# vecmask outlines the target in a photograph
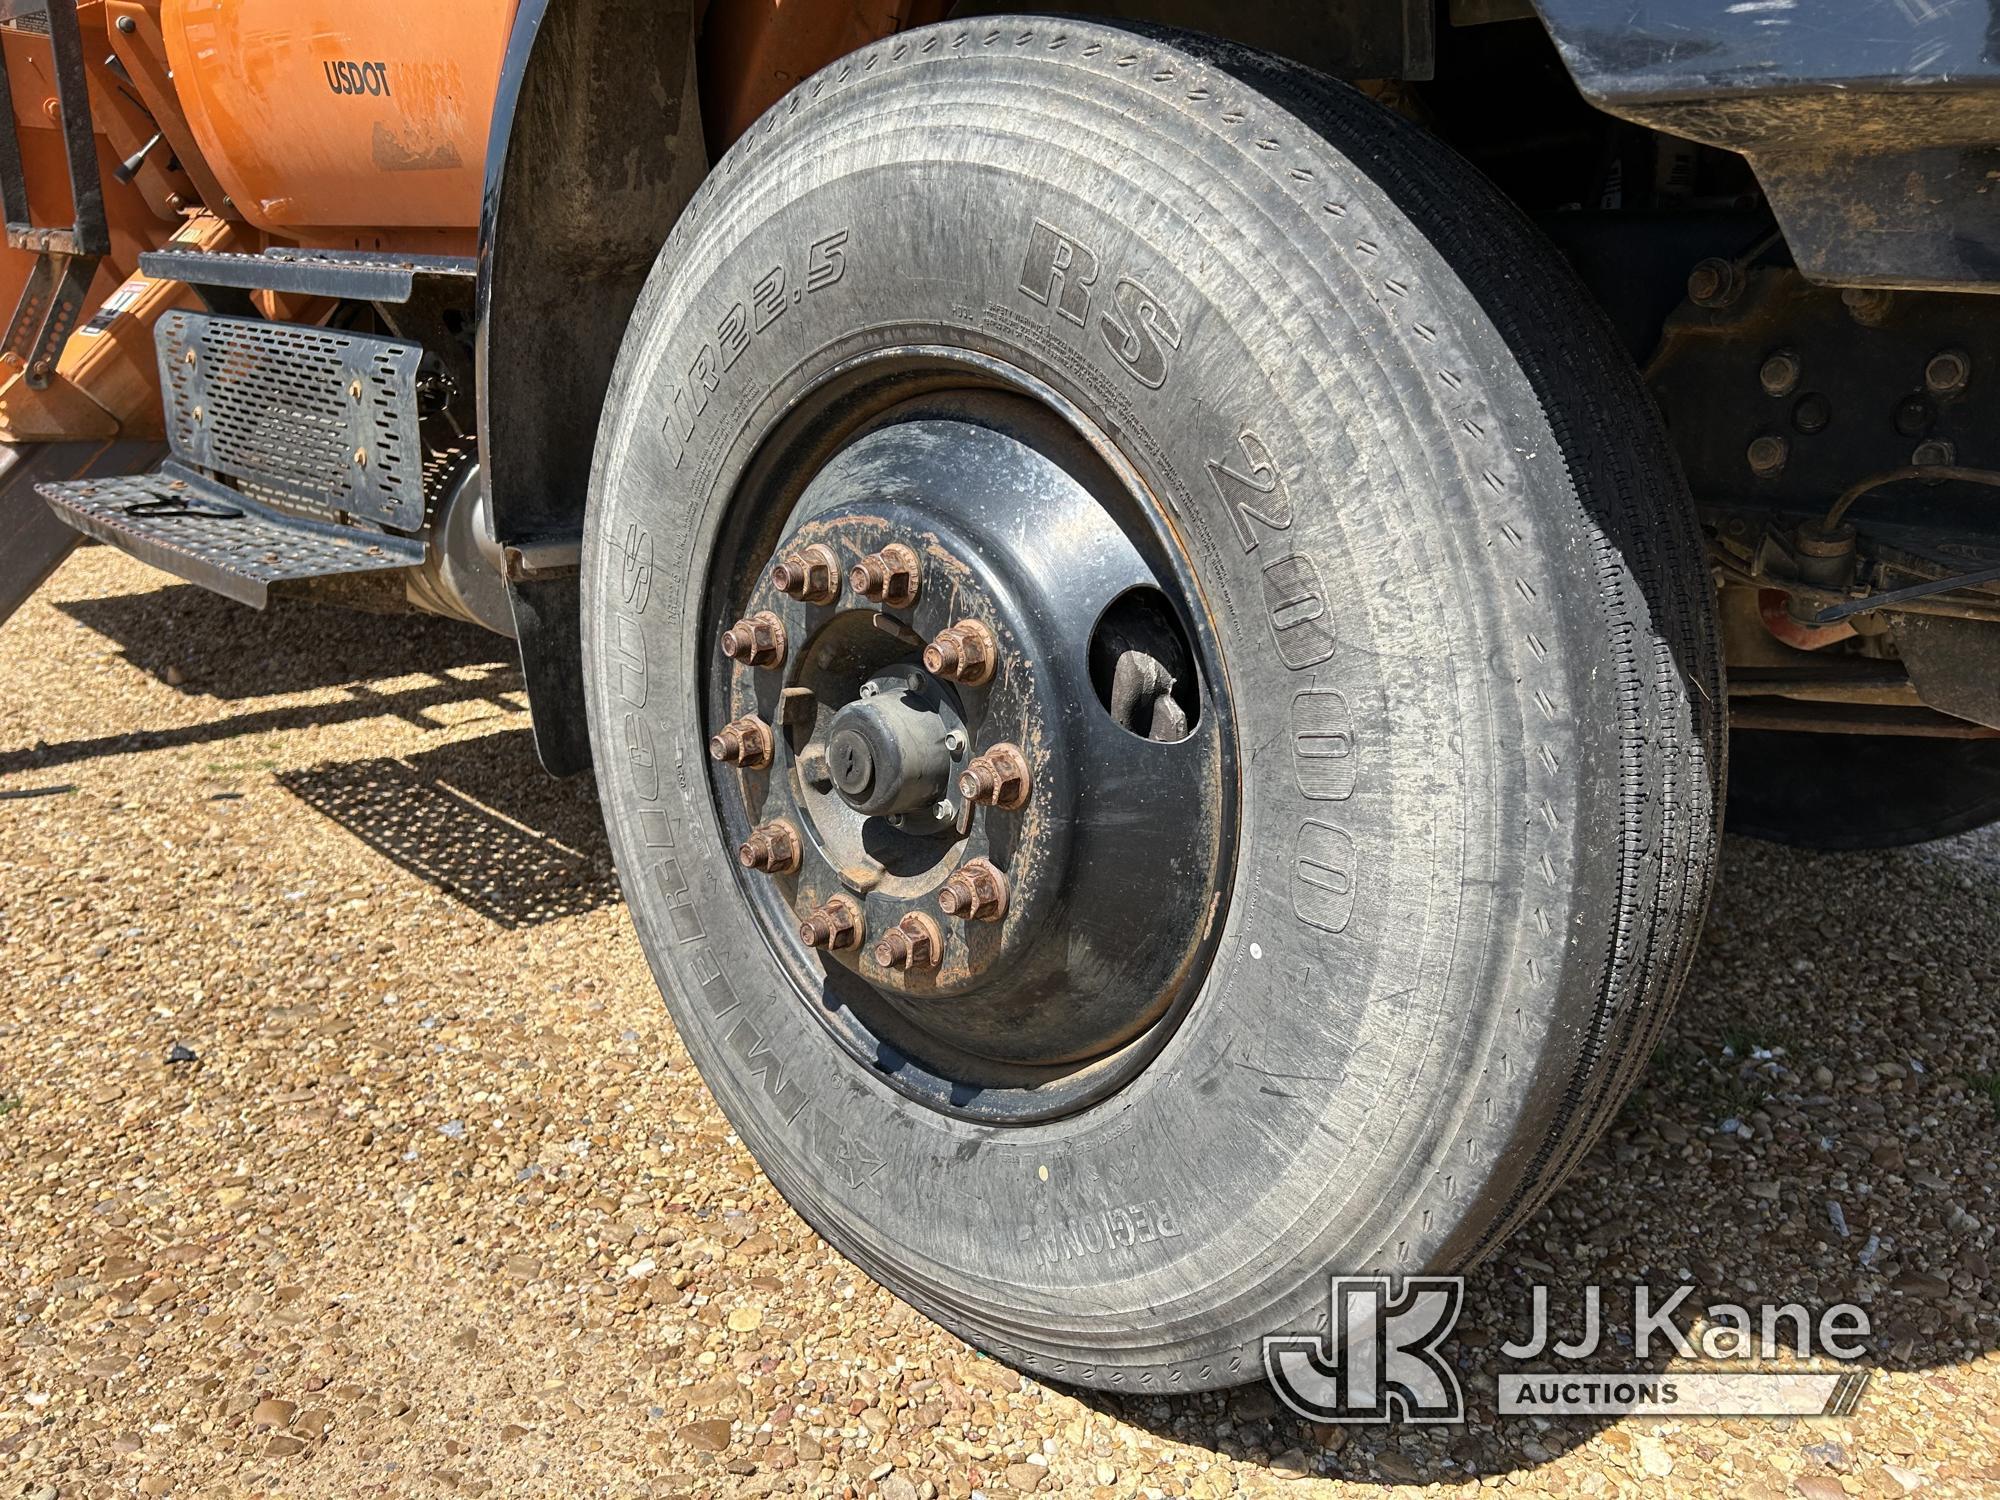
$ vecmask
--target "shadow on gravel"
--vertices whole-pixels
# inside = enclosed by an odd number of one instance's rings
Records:
[[[460,703],[486,701],[510,717],[525,717],[525,709],[499,696],[522,690],[517,663],[480,668],[472,678],[441,676],[420,686],[380,692],[364,683],[349,684],[346,698],[330,703],[306,703],[235,714],[223,719],[157,729],[138,729],[75,740],[42,743],[0,752],[0,775],[66,766],[106,756],[223,742],[238,738],[387,717],[400,717],[424,728],[437,728],[436,722],[426,717],[430,710]]]
[[[294,795],[385,857],[503,928],[513,929],[585,913],[620,899],[601,818],[589,778],[555,780],[536,761],[531,730],[520,729],[464,740],[404,758],[378,758],[277,773],[276,780]]]
[[[186,692],[230,700],[273,696],[486,664],[511,664],[517,659],[511,642],[469,624],[420,614],[377,615],[297,600],[276,600],[268,610],[255,610],[193,585],[171,585],[147,592],[59,602],[55,607],[82,625],[116,643],[124,659],[143,672]]]
[[[0,750],[0,774],[55,768],[106,756],[227,741],[235,738],[387,717],[434,729],[430,710],[467,702],[487,702],[510,717],[524,714],[524,706],[502,696],[522,691],[514,644],[470,625],[426,615],[375,615],[298,601],[277,601],[269,611],[253,610],[192,585],[172,585],[145,593],[58,602],[57,609],[116,644],[127,663],[186,694],[237,701],[340,688],[345,696],[335,701],[253,710],[210,721]],[[413,685],[374,686],[412,677],[427,679]]]
[[[1505,1473],[1532,1487],[1533,1469],[1602,1431],[1639,1466],[1648,1425],[1600,1418],[1499,1419],[1495,1407],[1498,1376],[1531,1368],[1579,1373],[1666,1369],[1672,1351],[1656,1339],[1648,1358],[1633,1357],[1633,1287],[1648,1284],[1655,1305],[1690,1283],[1677,1323],[1692,1335],[1709,1303],[1801,1303],[1815,1314],[1836,1303],[1860,1303],[1873,1323],[1861,1371],[1947,1371],[1975,1363],[2000,1343],[1991,1261],[2000,1202],[1989,1164],[2000,1158],[2000,974],[1991,927],[2000,902],[2000,829],[1913,849],[1827,856],[1731,838],[1707,929],[1686,990],[1648,1072],[1612,1128],[1539,1215],[1468,1277],[1464,1314],[1443,1347],[1460,1374],[1471,1420],[1462,1426],[1333,1427],[1310,1424],[1279,1408],[1267,1384],[1185,1398],[1071,1393],[1125,1421],[1250,1462],[1381,1483],[1447,1483]],[[1849,1450],[1840,1421],[1808,1428],[1805,1474],[1837,1475],[1912,1460],[1924,1441],[1870,1424],[1870,1394],[1862,1393],[1856,1418],[1874,1458]],[[1500,1360],[1500,1344],[1527,1337],[1533,1285],[1547,1286],[1553,1339],[1578,1337],[1588,1284],[1603,1287],[1603,1344],[1592,1360]],[[1696,1457],[1754,1452],[1769,1419],[1727,1419],[1694,1435]]]

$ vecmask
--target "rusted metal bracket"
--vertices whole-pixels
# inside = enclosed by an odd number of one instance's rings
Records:
[[[29,387],[44,390],[53,376],[59,353],[81,313],[100,258],[110,249],[78,17],[77,0],[37,0],[14,7],[16,16],[38,8],[46,13],[59,126],[64,145],[75,222],[68,228],[38,228],[33,223],[17,125],[10,108],[0,135],[0,213],[4,213],[7,245],[39,254],[5,335],[4,352],[23,362]],[[0,51],[0,98],[10,97],[4,55]]]
[[[1813,616],[1812,623],[1821,626],[1836,623],[1852,616],[1951,591],[2000,581],[2000,567],[1993,567],[1872,594],[1823,609]]]

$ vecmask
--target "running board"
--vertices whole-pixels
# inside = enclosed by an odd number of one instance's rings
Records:
[[[419,566],[425,558],[424,544],[418,540],[313,520],[273,509],[170,458],[157,473],[36,486],[56,514],[73,529],[116,547],[164,571],[256,608],[266,607],[272,586],[312,579],[389,571]]]

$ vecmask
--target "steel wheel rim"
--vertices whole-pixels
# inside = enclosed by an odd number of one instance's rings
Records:
[[[767,947],[806,1008],[857,1063],[904,1095],[954,1116],[998,1124],[1054,1119],[1104,1099],[1144,1070],[1195,1002],[1226,913],[1238,827],[1235,726],[1211,620],[1173,527],[1139,470],[1079,405],[1017,366],[963,349],[886,343],[824,369],[774,422],[740,470],[710,554],[700,633],[703,735],[712,739],[747,717],[769,728],[768,765],[708,761],[712,809]],[[863,682],[904,675],[937,733],[963,738],[940,809],[897,809],[898,840],[856,832],[886,817],[858,812],[816,761]],[[828,594],[824,567],[812,567],[805,600],[784,594],[772,565],[824,546],[845,570],[897,540],[922,549],[915,604],[860,598],[858,575]],[[1066,523],[1068,588],[1055,598],[1045,540],[1004,532],[1004,499],[980,490],[992,470]],[[991,625],[1000,665],[983,684],[923,669],[920,648],[962,618]],[[1183,789],[1177,840],[1112,838],[1104,826],[1148,799],[1134,790],[1134,761],[1157,792],[1160,778]],[[943,884],[975,860],[987,860],[1008,888],[998,921],[958,920],[936,902]],[[972,800],[960,778],[995,746],[1022,749],[1031,784],[1024,807]],[[877,947],[898,916],[923,916],[943,948],[936,964],[884,969]],[[1139,659],[1179,646],[1170,692],[1153,682],[1128,729],[1134,709],[1124,652],[1106,669],[1107,644],[1136,641]],[[784,640],[776,661],[726,660],[716,648],[725,629],[758,616],[776,616]],[[1133,951],[1097,986],[1087,960],[1103,951],[1107,912],[1138,888]],[[812,917],[844,902],[858,909],[863,931],[840,947],[806,947]],[[759,868],[742,847],[771,824],[788,825],[798,846]],[[1107,860],[1121,842],[1159,857],[1107,880]],[[937,453],[975,481],[943,485],[918,451]],[[859,844],[882,867],[872,880],[842,879]]]

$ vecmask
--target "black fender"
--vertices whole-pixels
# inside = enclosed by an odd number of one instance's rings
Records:
[[[2000,53],[1995,53],[1993,7],[1883,4],[1875,0],[1755,0],[1534,0],[1567,68],[1586,99],[1610,113],[1665,132],[1743,153],[1760,181],[1801,271],[1813,279],[1843,285],[1944,290],[1993,290],[2000,285],[2000,209],[1990,188],[2000,169]]]
[[[694,58],[701,0],[521,0],[509,35],[486,156],[477,271],[476,381],[478,441],[493,530],[505,568],[540,758],[557,775],[584,770],[590,759],[580,673],[578,562],[585,501],[601,405],[631,310],[672,225],[708,171]]]

